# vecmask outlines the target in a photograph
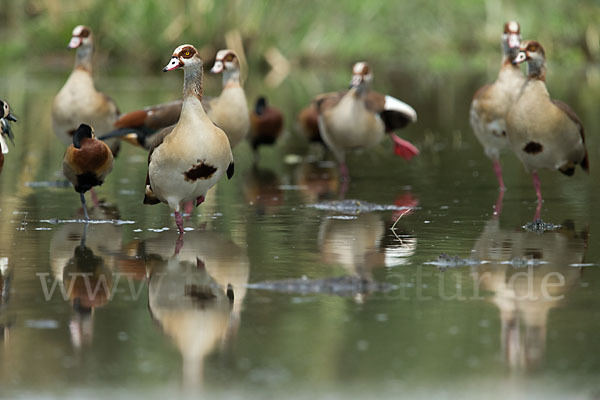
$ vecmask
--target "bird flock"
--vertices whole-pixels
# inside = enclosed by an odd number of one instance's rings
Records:
[[[63,161],[63,173],[80,195],[86,221],[88,216],[84,194],[89,190],[96,206],[98,202],[93,188],[104,182],[111,170],[122,140],[148,150],[148,164],[143,204],[166,203],[174,214],[180,240],[184,231],[182,214],[190,212],[204,201],[208,191],[225,175],[230,179],[234,173],[233,148],[247,138],[254,152],[261,146],[273,144],[281,134],[284,125],[282,113],[261,96],[250,111],[240,77],[240,61],[235,51],[228,49],[219,50],[210,72],[222,75],[222,92],[216,97],[203,96],[203,61],[197,49],[189,43],[176,47],[163,71],[183,70],[184,79],[182,99],[147,107],[121,114],[113,99],[96,90],[92,75],[93,33],[89,27],[81,25],[74,28],[68,47],[76,50],[75,63],[72,73],[54,99],[51,112],[53,131],[67,147]],[[502,36],[502,63],[496,81],[479,89],[472,99],[469,120],[475,135],[492,161],[501,195],[506,188],[499,159],[502,150],[511,149],[532,176],[538,202],[536,218],[540,215],[542,199],[538,169],[558,170],[570,177],[578,164],[588,173],[589,167],[582,122],[567,104],[551,99],[545,84],[546,58],[542,45],[535,41],[522,41],[519,24],[512,21],[505,24]],[[367,62],[358,62],[352,67],[350,89],[317,95],[298,115],[299,128],[309,141],[324,143],[338,162],[342,181],[349,181],[350,174],[345,162],[346,154],[356,149],[365,149],[380,143],[389,133],[395,154],[409,160],[420,152],[410,143],[393,132],[417,121],[417,113],[411,106],[389,95],[383,95],[372,90],[373,71]],[[14,140],[10,122],[16,122],[7,102],[1,101],[0,172],[8,149],[5,138]],[[522,74],[519,64],[527,62],[527,75]]]

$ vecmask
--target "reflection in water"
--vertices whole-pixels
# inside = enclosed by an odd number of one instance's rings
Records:
[[[246,174],[243,183],[243,190],[246,201],[250,204],[255,206],[257,214],[262,215],[268,214],[269,215],[277,213],[284,201],[279,178],[275,172],[269,169],[260,168],[255,164]]]
[[[335,198],[340,190],[340,185],[339,172],[334,162],[327,162],[311,163],[305,162],[297,166],[294,173],[295,177],[295,183],[300,189],[304,197],[305,203],[315,203],[324,200]]]
[[[415,252],[417,245],[417,238],[410,235],[403,230],[399,221],[395,228],[395,236],[391,231],[392,226],[399,216],[393,215],[391,220],[386,223],[384,216],[389,214],[372,212],[355,215],[341,215],[324,218],[319,229],[318,240],[323,262],[329,264],[338,264],[344,267],[347,273],[368,281],[373,281],[372,272],[375,268],[386,266],[390,267],[406,263]],[[411,206],[417,201],[411,196],[407,196],[412,200]],[[406,204],[396,204],[402,207]]]
[[[183,372],[185,386],[194,387],[202,384],[204,358],[220,344],[223,345],[236,335],[240,322],[240,316],[249,275],[249,262],[245,251],[230,240],[216,233],[194,231],[185,234],[183,245],[178,249],[179,243],[165,244],[164,236],[143,242],[142,248],[145,253],[149,292],[149,308],[152,316],[166,333],[173,339],[183,358]]]
[[[13,272],[9,265],[9,261],[8,257],[0,257],[0,341],[5,343],[8,341],[9,331],[12,321],[10,317],[4,313],[9,301],[10,287]]]
[[[117,266],[119,252],[121,248],[122,236],[121,226],[112,224],[63,224],[53,235],[50,246],[50,260],[52,273],[54,277],[67,292],[74,311],[70,324],[71,340],[74,347],[78,348],[82,346],[91,344],[93,340],[93,324],[94,308],[103,306],[109,301],[113,280],[113,272]],[[114,207],[102,205],[90,210],[90,219],[119,219],[118,212]]]
[[[572,223],[566,222],[560,230],[541,234],[515,229],[502,229],[497,218],[493,217],[486,225],[473,250],[473,256],[477,259],[491,261],[471,269],[475,284],[481,289],[491,291],[494,296],[489,300],[499,308],[501,323],[501,344],[506,362],[513,368],[529,370],[537,369],[542,363],[545,354],[548,312],[565,301],[567,293],[577,284],[582,270],[568,265],[582,262],[587,246],[588,232],[584,231],[577,233]],[[506,264],[506,261],[523,258],[539,261],[541,263],[525,268],[517,268]]]

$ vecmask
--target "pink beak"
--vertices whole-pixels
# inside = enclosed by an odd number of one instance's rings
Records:
[[[77,37],[73,36],[75,37],[72,37],[68,45],[69,48],[74,49],[79,47],[80,45],[81,47],[82,42],[81,38]]]
[[[163,72],[170,71],[181,67],[182,66],[179,61],[177,57],[172,57],[169,63],[163,68]]]
[[[213,66],[211,70],[211,73],[217,74],[222,72],[224,69],[224,65],[222,61],[217,60]]]

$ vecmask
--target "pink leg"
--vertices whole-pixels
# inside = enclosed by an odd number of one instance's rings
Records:
[[[541,209],[543,200],[542,198],[541,189],[541,185],[539,177],[536,171],[532,173],[533,180],[533,184],[536,191],[538,202],[536,209],[536,213],[535,218],[536,220],[540,218],[541,214]]]
[[[342,179],[341,184],[340,182],[339,197],[340,200],[344,200],[345,199],[345,195],[349,187],[349,179]]]
[[[350,180],[349,171],[347,166],[345,162],[341,162],[339,167],[342,181],[348,181]]]
[[[540,220],[541,218],[541,214],[542,202],[538,202],[536,208],[536,212],[534,217],[534,221]]]
[[[199,196],[198,198],[197,196],[196,203],[196,207],[197,207],[205,201],[205,197],[203,196]]]
[[[504,191],[507,189],[506,188],[503,181],[502,170],[499,160],[493,160],[493,166],[498,182],[500,191]]]
[[[92,189],[91,187],[90,192],[91,196],[94,207],[98,207],[100,203],[97,195],[93,187]]]
[[[189,215],[191,215],[193,212],[194,206],[194,202],[192,201],[188,201],[190,202],[185,202],[183,206],[184,210],[184,214]]]
[[[175,211],[175,218],[177,227],[181,237],[184,231],[183,226],[183,218],[181,214],[177,211]]]
[[[395,154],[407,160],[409,160],[415,156],[420,154],[419,150],[411,143],[401,138],[394,134],[390,134],[391,137],[394,143],[394,150]]]
[[[174,250],[174,255],[178,255],[184,243],[183,238],[183,233],[180,233],[176,242],[175,251]]]
[[[505,190],[500,190],[497,200],[494,206],[494,210],[493,215],[496,216],[500,216],[502,209],[503,199]]]

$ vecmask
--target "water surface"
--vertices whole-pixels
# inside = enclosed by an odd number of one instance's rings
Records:
[[[263,150],[256,166],[247,143],[235,148],[236,174],[231,181],[222,181],[184,223],[188,229],[179,255],[174,256],[177,236],[173,219],[166,205],[142,206],[147,154],[126,144],[105,184],[97,191],[104,204],[90,212],[96,222],[85,227],[77,193],[61,184],[62,147],[50,130],[49,106],[62,81],[16,77],[3,88],[20,120],[15,127],[16,145],[8,155],[0,180],[0,263],[3,289],[0,310],[0,393],[7,398],[57,396],[67,398],[94,397],[157,398],[202,394],[217,397],[399,397],[491,397],[588,398],[598,396],[600,305],[600,255],[592,240],[600,222],[596,209],[599,193],[595,180],[598,142],[593,133],[600,129],[599,116],[578,89],[561,93],[585,122],[592,169],[589,177],[579,171],[571,179],[552,172],[541,174],[544,197],[542,218],[562,227],[539,235],[522,228],[535,214],[535,194],[529,177],[513,155],[504,156],[506,191],[500,215],[493,215],[498,193],[491,166],[467,126],[468,101],[481,77],[472,76],[417,90],[408,82],[388,90],[416,107],[420,122],[401,133],[421,149],[422,154],[409,163],[393,156],[391,142],[349,158],[352,179],[344,193],[332,159],[295,136],[293,117],[309,96],[294,91],[302,82],[292,82],[271,96],[288,116],[286,135],[276,148]],[[177,97],[181,82],[177,78],[149,79],[142,93],[119,81],[100,81],[125,110]],[[328,201],[343,199],[384,206],[381,211],[327,209]],[[341,277],[355,277],[355,287],[315,294],[324,281]],[[305,289],[289,284],[261,291],[259,283],[304,278]],[[445,266],[430,264],[443,254],[477,262]],[[366,290],[361,281],[393,285],[392,291]],[[263,89],[253,84],[248,97],[253,98]]]

